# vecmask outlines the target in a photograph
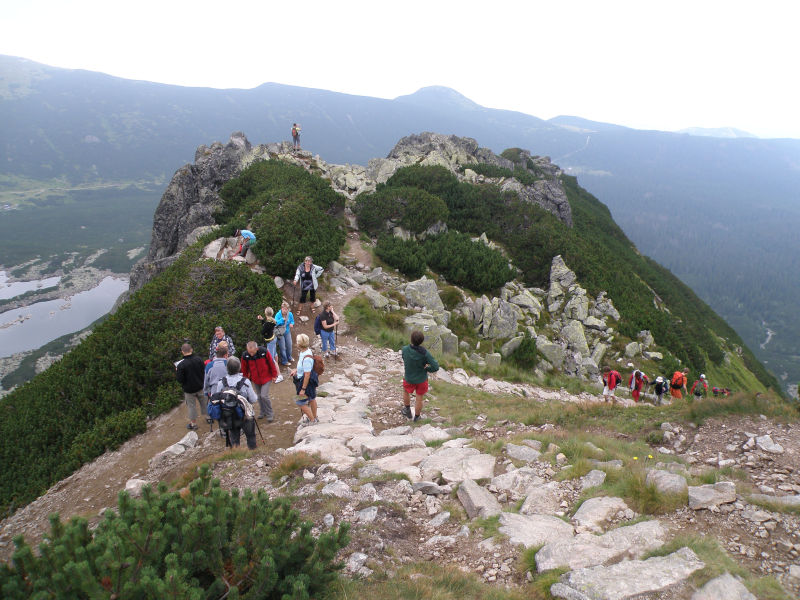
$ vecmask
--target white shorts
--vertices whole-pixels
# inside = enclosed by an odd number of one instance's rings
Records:
[[[615,390],[611,390],[608,386],[604,386],[603,392],[603,396],[609,396],[614,397],[615,395]]]

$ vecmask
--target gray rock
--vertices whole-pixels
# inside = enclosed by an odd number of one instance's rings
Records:
[[[503,358],[508,358],[521,344],[524,338],[525,337],[520,335],[515,337],[514,337],[504,344],[501,348],[500,354],[501,354]]]
[[[456,542],[456,538],[454,536],[442,535],[436,535],[427,540],[425,543],[426,546],[431,545],[441,545],[447,547],[453,546]]]
[[[592,531],[602,531],[603,525],[615,517],[617,513],[629,510],[628,506],[621,498],[613,497],[596,497],[585,500],[573,517],[572,520],[577,526],[586,528]]]
[[[589,533],[581,533],[572,538],[564,538],[545,545],[536,555],[537,572],[541,572],[556,568],[565,567],[572,570],[617,562],[624,559],[636,559],[650,551],[658,548],[664,543],[666,531],[657,520],[639,522],[631,526],[619,527],[599,536]]]
[[[480,486],[471,479],[466,479],[461,482],[457,491],[457,497],[464,507],[470,519],[478,517],[485,518],[498,514],[502,511],[502,507],[494,496],[486,489]]]
[[[767,502],[785,506],[793,506],[800,507],[800,495],[777,496],[764,494],[753,494],[749,497],[754,501]]]
[[[414,492],[420,492],[427,495],[439,495],[443,493],[442,487],[433,482],[427,481],[421,481],[412,484],[412,488]]]
[[[439,296],[437,287],[435,282],[423,276],[421,279],[406,284],[404,292],[408,304],[434,311],[444,311],[444,304]]]
[[[641,345],[637,342],[632,342],[627,344],[624,351],[624,356],[627,358],[633,358],[638,355],[641,351]]]
[[[408,425],[404,425],[382,431],[378,434],[379,436],[402,435],[407,435],[412,433],[413,428]]]
[[[505,446],[506,453],[510,458],[522,461],[529,462],[535,461],[539,459],[541,455],[541,453],[533,448],[526,445],[518,445],[510,443]]]
[[[556,369],[560,369],[564,363],[565,355],[564,348],[560,345],[552,342],[542,335],[537,337],[536,346],[538,352]]]
[[[583,491],[590,488],[599,486],[603,484],[607,474],[603,471],[594,469],[581,478],[581,490]]]
[[[538,440],[530,439],[523,439],[520,443],[541,452],[542,446],[542,442]]]
[[[784,448],[779,444],[775,443],[769,435],[764,435],[756,438],[756,446],[760,449],[766,452],[774,454],[780,454],[784,453]]]
[[[188,431],[184,437],[177,443],[188,449],[196,447],[199,437],[196,431]]]
[[[368,559],[367,555],[359,552],[355,552],[349,557],[345,566],[346,570],[350,572],[356,572],[366,565],[365,564]]]
[[[433,528],[439,527],[445,523],[450,519],[451,513],[446,511],[442,511],[434,517],[427,523],[428,527]]]
[[[389,435],[385,436],[359,436],[352,439],[347,443],[348,447],[355,450],[360,454],[370,459],[380,458],[399,451],[425,447],[425,442],[416,437],[409,435]]]
[[[385,309],[389,304],[389,299],[377,291],[367,285],[364,289],[364,294],[367,299],[370,303],[372,307],[378,310]]]
[[[564,493],[557,482],[552,481],[539,486],[534,486],[528,489],[526,498],[520,509],[520,513],[525,515],[542,514],[554,514],[562,510],[560,506]]]
[[[499,367],[501,363],[502,359],[502,355],[499,353],[489,353],[485,355],[485,360],[487,367]]]
[[[570,319],[578,321],[582,323],[588,318],[588,311],[589,301],[585,294],[585,290],[579,287],[573,292],[574,294],[567,302],[563,310],[564,319]]]
[[[447,483],[454,483],[469,479],[491,479],[494,475],[494,469],[496,460],[494,456],[482,454],[475,448],[442,447],[419,463],[422,479],[435,480],[440,476]]]
[[[728,573],[724,574],[713,579],[708,582],[699,590],[692,595],[691,600],[757,600],[741,582]]]
[[[533,469],[526,467],[522,467],[494,477],[491,482],[491,486],[499,492],[507,492],[513,501],[527,496],[530,490],[534,487],[542,485],[544,481]]]
[[[491,305],[491,316],[489,322],[484,319],[482,330],[483,336],[492,339],[508,338],[514,336],[517,331],[517,323],[521,316],[519,309],[517,306],[499,298],[493,298]]]
[[[562,338],[566,342],[568,349],[578,353],[583,357],[588,357],[590,353],[583,326],[578,320],[571,320],[561,329],[560,334]]]
[[[321,491],[323,495],[333,496],[341,498],[350,498],[352,495],[351,487],[342,481],[338,480],[325,485]]]
[[[149,482],[141,479],[134,478],[127,481],[125,487],[125,491],[132,497],[136,498],[140,497],[142,493],[142,489],[145,485],[149,485]]]
[[[330,528],[333,527],[335,521],[333,515],[329,513],[323,516],[323,522],[326,528]]]
[[[686,479],[679,474],[670,472],[665,470],[656,469],[652,469],[648,471],[646,479],[646,485],[654,485],[659,492],[669,494],[686,494],[688,490],[688,485]]]
[[[420,439],[424,442],[447,440],[451,437],[447,432],[440,428],[434,426],[430,424],[427,424],[419,427],[413,428],[411,435]]]
[[[163,453],[175,456],[181,455],[186,451],[186,447],[179,443],[175,443],[164,450]]]
[[[562,538],[571,538],[574,534],[573,527],[569,524],[556,517],[547,515],[525,515],[505,512],[500,515],[500,526],[499,531],[508,537],[511,544],[518,545],[524,545],[526,548],[551,543]]]
[[[364,523],[368,523],[372,522],[377,518],[378,510],[378,506],[371,506],[364,509],[360,510],[357,514],[359,522]]]
[[[660,592],[687,580],[695,571],[704,568],[705,564],[688,548],[684,547],[665,557],[654,557],[643,561],[639,560],[625,561],[607,567],[599,566],[575,570],[563,576],[561,581],[551,586],[550,592],[553,597],[571,600],[628,600],[643,594]]]
[[[734,482],[722,482],[699,486],[688,486],[688,496],[689,508],[696,510],[704,509],[718,506],[722,504],[730,503],[736,501],[736,491]]]

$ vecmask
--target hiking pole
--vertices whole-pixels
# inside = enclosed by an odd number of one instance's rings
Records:
[[[335,326],[334,335],[334,342],[338,344],[338,321]],[[336,349],[334,353],[334,359],[338,364],[338,356],[339,348],[337,344]]]
[[[266,443],[262,432],[261,431],[259,426],[257,420],[254,419],[254,423],[257,430],[258,430],[260,437],[261,435],[262,442]]]

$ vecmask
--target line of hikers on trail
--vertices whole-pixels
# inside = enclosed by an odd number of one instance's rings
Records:
[[[260,325],[261,343],[249,340],[239,359],[235,356],[236,350],[234,342],[221,325],[216,327],[209,346],[208,359],[204,360],[194,352],[192,345],[187,340],[181,347],[182,359],[175,363],[177,380],[182,387],[189,420],[186,429],[197,430],[198,405],[212,427],[214,421],[219,421],[220,435],[226,439],[226,446],[238,448],[243,431],[249,448],[256,448],[256,431],[261,432],[256,420],[264,419],[271,424],[275,418],[269,392],[271,384],[285,381],[278,365],[290,367],[292,362],[294,317],[288,302],[284,301],[276,315],[272,307],[266,307],[256,318]],[[299,333],[294,340],[299,350],[296,367],[289,371],[298,397],[295,402],[307,423],[317,423],[316,388],[324,368],[324,357],[337,356],[336,337],[339,318],[330,301],[326,301],[314,322],[314,332],[321,337],[323,357],[311,354],[309,335]],[[294,280],[295,291],[300,288],[298,314],[302,314],[305,303],[310,302],[309,314],[314,315],[318,280],[324,268],[313,264],[313,259],[308,255],[297,268]],[[257,418],[252,407],[257,404],[260,409]]]
[[[687,391],[689,368],[673,372],[672,377],[658,375],[651,378],[638,369],[634,369],[628,379],[628,388],[635,403],[641,400],[643,391],[646,395],[649,386],[653,395],[653,404],[657,406],[664,404],[664,396],[668,393],[674,399],[682,399],[683,393],[687,393],[687,397],[699,400],[708,396],[709,385],[705,374],[701,374]],[[602,369],[601,379],[603,384],[603,401],[616,403],[616,390],[623,380],[619,372],[607,366]],[[715,397],[730,395],[731,389],[713,386],[712,392]]]

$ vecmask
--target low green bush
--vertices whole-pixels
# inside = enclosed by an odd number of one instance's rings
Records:
[[[446,286],[440,290],[439,295],[444,305],[447,310],[452,310],[463,301],[463,296],[460,290],[454,286]]]
[[[511,362],[519,368],[533,370],[540,361],[540,357],[536,347],[536,340],[529,335],[526,334],[522,341],[517,349],[513,351],[509,358]]]
[[[482,293],[497,289],[514,278],[515,274],[508,264],[508,260],[502,253],[479,242],[472,241],[468,235],[455,232],[447,232],[427,239],[424,244],[428,264],[431,269],[445,277],[449,282],[469,289],[477,293]]]
[[[336,579],[343,564],[335,560],[337,552],[349,543],[348,525],[344,524],[315,538],[311,533],[312,523],[301,521],[288,498],[270,499],[266,491],[226,491],[210,478],[209,468],[204,465],[198,479],[192,482],[184,499],[179,492],[168,492],[164,484],[156,492],[146,487],[141,499],[132,499],[124,491],[120,495],[117,511],[107,511],[95,530],[90,530],[86,519],[76,518],[64,525],[55,514],[51,519],[51,534],[36,554],[20,537],[14,540],[17,547],[12,562],[0,565],[0,587],[6,600],[37,598],[114,598],[120,600],[199,600],[207,598],[303,598],[316,597],[326,591]]]
[[[414,233],[421,233],[437,222],[447,220],[448,210],[443,200],[436,196],[416,187],[385,187],[372,193],[360,195],[354,206],[354,211],[357,216],[359,227],[373,235],[378,235],[386,230],[386,222],[391,221]]]
[[[427,268],[426,255],[422,246],[414,240],[406,240],[387,234],[383,234],[378,239],[375,249],[375,253],[379,258],[411,279],[416,279],[422,276]]]

